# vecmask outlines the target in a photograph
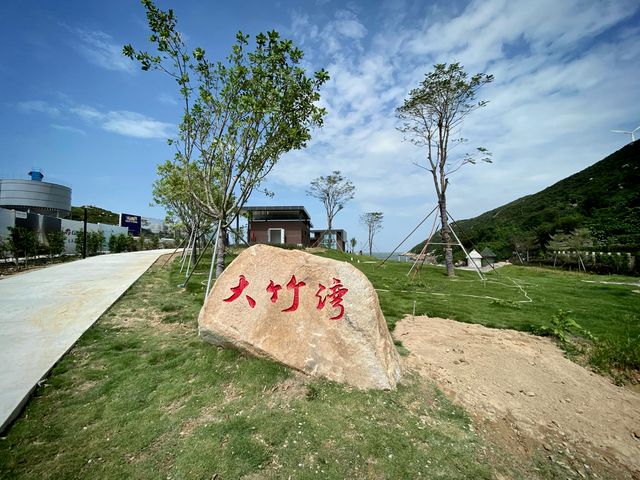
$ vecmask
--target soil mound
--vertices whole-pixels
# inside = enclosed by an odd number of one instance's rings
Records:
[[[433,380],[476,418],[494,424],[494,431],[505,431],[504,425],[542,444],[546,450],[553,451],[558,445],[581,451],[597,462],[610,465],[616,463],[635,473],[634,478],[640,471],[640,395],[625,388],[616,386],[606,379],[570,361],[551,340],[516,331],[492,329],[483,326],[430,317],[407,317],[397,324],[394,335],[411,352],[407,359],[408,364],[424,376]]]

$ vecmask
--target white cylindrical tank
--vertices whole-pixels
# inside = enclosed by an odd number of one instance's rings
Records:
[[[17,210],[32,212],[60,217],[65,217],[69,215],[71,211],[71,189],[66,186],[35,180],[4,179],[0,181],[0,207]]]

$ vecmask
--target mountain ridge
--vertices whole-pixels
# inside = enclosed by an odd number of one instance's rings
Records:
[[[594,248],[611,251],[640,251],[640,141],[635,141],[581,171],[569,176],[538,192],[524,196],[472,218],[451,224],[465,246],[481,249],[489,246],[501,259],[510,258],[517,245],[525,246],[527,250],[544,250],[551,236],[558,233],[569,233],[578,228],[589,228],[594,241]],[[411,248],[412,252],[418,253],[424,245],[424,241]]]

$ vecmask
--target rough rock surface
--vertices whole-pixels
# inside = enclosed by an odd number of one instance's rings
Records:
[[[400,361],[379,305],[377,294],[365,275],[347,262],[340,262],[293,250],[288,250],[262,245],[257,245],[247,249],[234,260],[217,280],[199,315],[199,332],[204,339],[216,345],[233,347],[249,354],[274,360],[306,373],[349,384],[362,389],[394,389],[400,376]]]

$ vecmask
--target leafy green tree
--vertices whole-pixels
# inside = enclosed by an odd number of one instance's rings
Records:
[[[118,235],[112,235],[109,237],[108,244],[108,249],[110,253],[119,253],[116,252],[117,246],[117,239]]]
[[[230,54],[225,61],[209,61],[201,47],[189,52],[176,26],[176,19],[172,10],[162,11],[150,0],[143,0],[151,33],[150,41],[155,44],[157,55],[135,50],[131,45],[125,45],[123,54],[139,62],[143,70],[157,69],[166,73],[177,82],[183,103],[183,115],[177,138],[169,141],[176,149],[174,162],[183,166],[191,193],[197,207],[210,217],[221,223],[216,273],[221,274],[224,267],[225,243],[228,229],[253,191],[257,189],[284,153],[305,147],[311,136],[311,128],[321,126],[325,110],[317,105],[320,86],[329,79],[327,71],[321,70],[308,77],[300,64],[304,53],[289,40],[282,40],[276,31],[255,36],[255,49],[249,50],[249,35],[238,33]]]
[[[593,238],[591,232],[588,228],[578,228],[571,232],[568,238],[568,245],[571,250],[575,251],[578,257],[579,265],[581,264],[584,271],[586,272],[586,267],[583,260],[582,255],[584,252],[585,248],[592,247],[593,245]]]
[[[90,231],[86,233],[87,237],[87,256],[94,256],[101,252],[104,248],[105,241],[105,237],[104,232],[100,231]],[[78,231],[76,234],[76,255],[82,255],[83,251],[83,245],[85,233],[84,231]]]
[[[546,246],[547,250],[556,251],[565,251],[569,249],[569,245],[570,239],[569,241],[570,234],[562,233],[564,232],[560,232],[551,235],[548,242]]]
[[[351,238],[350,241],[351,249],[352,253],[355,252],[355,248],[357,244],[357,240],[354,236],[354,238]]]
[[[164,206],[170,224],[183,227],[186,231],[186,237],[190,238],[194,230],[197,232],[206,228],[211,222],[211,218],[199,206],[194,199],[193,193],[200,183],[195,181],[198,177],[197,167],[195,163],[184,164],[180,162],[167,161],[158,166],[157,171],[158,177],[153,185],[153,199],[155,203]],[[204,189],[200,188],[196,193],[198,197],[205,197]]]
[[[38,247],[38,242],[37,237],[34,231],[21,227],[8,227],[10,232],[9,241],[9,248],[13,255],[17,264],[20,256],[24,256],[24,262],[26,266],[27,264],[29,256],[34,256]]]
[[[132,240],[131,236],[127,234],[118,234],[115,246],[116,250],[117,253],[124,252],[129,250],[129,246],[130,240]]]
[[[65,241],[65,234],[59,230],[48,232],[47,231],[46,236],[49,246],[49,252],[51,256],[61,255],[64,251]]]
[[[327,220],[327,232],[331,238],[333,221],[336,215],[343,209],[346,202],[354,198],[355,192],[355,186],[347,179],[341,175],[340,171],[334,171],[330,175],[318,177],[312,181],[310,187],[307,191],[307,195],[320,200],[325,208]]]
[[[539,249],[539,242],[537,237],[533,234],[519,234],[511,237],[510,243],[517,255],[524,264],[523,259],[521,254],[524,254],[527,262],[529,261],[531,251]]]
[[[85,234],[86,233],[82,230],[76,232],[75,249],[76,255],[81,256],[82,256],[83,252],[83,245]]]
[[[372,251],[373,241],[375,234],[379,232],[382,228],[383,212],[369,212],[361,215],[360,220],[361,224],[367,227],[368,235],[369,255],[372,256]]]
[[[104,248],[105,238],[104,232],[100,231],[93,231],[88,233],[88,244],[87,242],[88,255],[96,255],[102,252]]]
[[[128,234],[121,234],[123,233],[115,235],[111,235],[109,239],[108,246],[110,253],[119,253],[124,252],[128,250],[128,242],[130,238]]]
[[[446,198],[450,175],[467,164],[473,164],[478,161],[491,162],[489,152],[483,147],[476,148],[476,153],[450,157],[450,150],[458,144],[466,142],[464,138],[454,138],[466,117],[476,110],[486,105],[485,101],[476,102],[476,96],[479,89],[493,80],[493,76],[479,73],[470,78],[459,63],[435,65],[433,71],[427,74],[419,87],[411,91],[409,96],[396,111],[401,123],[399,130],[405,134],[405,138],[420,147],[426,148],[426,166],[418,165],[431,173],[437,197],[441,224],[441,237],[445,245],[445,258],[448,276],[454,276],[454,270],[451,235],[447,213]]]
[[[135,251],[136,247],[135,238],[131,235],[127,235],[125,236],[126,240],[126,251]]]
[[[0,235],[0,258],[5,259],[7,258],[7,254],[10,250],[9,246],[9,242],[4,238]]]

